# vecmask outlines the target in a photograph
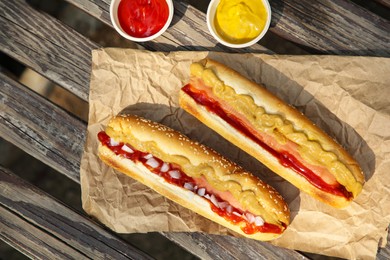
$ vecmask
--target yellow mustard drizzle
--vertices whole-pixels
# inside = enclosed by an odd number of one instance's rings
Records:
[[[216,75],[212,69],[205,68],[201,63],[195,63],[190,66],[191,75],[201,78],[207,86],[212,87],[213,94],[217,97],[229,101],[233,109],[245,115],[248,119],[250,123],[260,130],[275,138],[279,144],[285,144],[289,140],[297,144],[299,153],[304,160],[311,165],[322,166],[328,169],[328,171],[334,175],[339,183],[346,186],[355,182],[354,176],[348,168],[342,163],[334,152],[325,150],[313,133],[303,130],[299,130],[295,129],[293,123],[280,114],[275,114],[267,113],[263,107],[256,104],[254,100],[250,95],[242,94],[237,94],[233,88],[227,85]],[[360,186],[356,185],[352,185],[352,193],[358,192]],[[309,135],[314,135],[309,137]]]
[[[204,176],[208,182],[216,189],[220,191],[229,191],[240,204],[242,208],[254,214],[262,216],[267,222],[279,225],[280,223],[277,216],[280,212],[274,207],[261,204],[263,196],[257,185],[244,176],[249,173],[241,172],[230,173],[223,176],[217,176],[215,168],[221,167],[220,166],[211,162],[194,165],[186,156],[165,153],[155,141],[147,141],[147,142],[139,140],[130,134],[122,135],[120,129],[121,128],[114,129],[110,127],[107,127],[106,132],[108,135],[117,140],[121,140],[132,145],[136,149],[153,154],[155,156],[163,161],[179,165],[184,172],[189,176],[193,178],[198,178]]]
[[[257,37],[261,33],[265,26],[268,14],[264,5],[261,0],[221,0],[217,8],[215,17],[214,24],[219,35],[228,42],[238,44],[247,42]]]

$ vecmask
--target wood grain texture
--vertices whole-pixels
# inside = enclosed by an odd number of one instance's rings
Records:
[[[28,90],[28,89],[4,75],[0,74],[0,136],[19,147],[28,153],[72,179],[79,183],[79,176],[80,156],[83,150],[86,128],[86,124],[66,113],[60,108],[54,105],[45,99]],[[282,255],[287,258],[291,258],[295,259],[300,257],[299,253],[292,250],[280,249],[269,244],[256,241],[249,241],[246,239],[238,239],[230,237],[224,237],[223,239],[205,234],[200,235],[189,234],[183,237],[180,233],[163,233],[168,239],[172,240],[190,252],[196,255],[208,255],[212,258],[221,255],[233,256],[238,248],[242,248],[253,254],[254,258],[261,258],[265,251],[268,257],[274,258]],[[44,123],[44,118],[50,118],[52,121]],[[31,105],[29,103],[38,104],[38,109]],[[40,111],[50,111],[48,116]],[[55,129],[55,134],[50,135],[51,129]],[[72,128],[72,133],[69,132],[68,126]],[[245,250],[240,254],[246,254]],[[58,156],[47,156],[54,154]],[[62,137],[64,141],[59,141]],[[40,210],[38,208],[33,211]]]
[[[390,38],[390,21],[383,18],[347,0],[312,1],[308,0],[275,0],[270,2],[272,8],[273,16],[270,30],[282,37],[326,54],[355,55],[380,56],[390,57],[390,50],[389,46]]]
[[[381,56],[390,57],[390,25],[389,21],[347,0],[314,1],[306,0],[301,1],[293,0],[277,0],[270,1],[273,16],[270,30],[284,38],[326,54],[358,55]],[[178,40],[181,45],[180,49],[190,46],[192,50],[202,49],[206,46],[210,51],[210,43],[216,43],[207,30],[205,15],[201,12],[195,11],[193,7],[175,0],[175,15],[172,27],[162,36],[174,42]],[[109,6],[110,0],[67,0],[112,27],[109,18]],[[222,47],[222,51],[248,51],[246,50],[233,50]],[[150,43],[146,48],[153,48],[154,43]],[[189,19],[193,14],[198,19]],[[221,46],[216,46],[214,50],[220,50]],[[183,17],[183,9],[188,10]]]
[[[79,259],[83,258],[98,259],[152,259],[147,255],[134,247],[115,237],[87,218],[80,215],[42,191],[13,174],[8,170],[0,166],[0,220],[0,236],[6,240],[10,244],[14,245],[28,255],[39,258],[66,258]]]
[[[39,12],[22,0],[9,1],[5,0],[0,0],[0,49],[8,55],[62,86],[75,94],[84,100],[88,100],[88,91],[91,62],[91,50],[101,47],[98,44],[94,43],[63,24],[44,13]]]
[[[62,243],[52,236],[34,225],[24,220],[23,217],[17,215],[0,204],[0,240],[2,240],[22,253],[30,258],[35,259],[84,259],[87,257],[80,252]]]
[[[390,232],[388,232],[387,240],[387,244],[386,247],[380,248],[379,248],[377,256],[377,260],[386,260],[390,259]],[[390,231],[390,226],[389,224],[388,231]]]
[[[0,72],[0,136],[7,140],[46,164],[66,175],[74,181],[79,182],[79,171],[82,148],[85,141],[86,127],[86,123],[74,117],[34,92],[30,91],[19,83],[11,79]]]
[[[303,255],[295,251],[274,246],[269,243],[256,241],[254,240],[243,238],[238,238],[216,235],[208,235],[201,233],[162,233],[167,237],[173,241],[183,246],[192,253],[202,259],[216,260],[235,259],[253,259],[264,260],[295,259],[308,259]],[[214,246],[209,246],[211,244]]]
[[[386,8],[390,8],[390,0],[373,0],[376,2],[386,7]]]

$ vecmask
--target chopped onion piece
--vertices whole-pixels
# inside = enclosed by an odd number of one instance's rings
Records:
[[[186,183],[188,182],[184,183],[184,188],[189,190],[193,190],[193,188],[194,188],[192,183]]]
[[[160,170],[162,172],[167,172],[169,169],[169,165],[168,164],[164,162]]]
[[[233,211],[232,214],[238,216],[238,217],[242,217],[243,216],[239,213],[235,211]]]
[[[153,157],[153,155],[152,154],[148,154],[144,156],[145,159],[149,159]]]
[[[219,207],[223,209],[224,208],[228,207],[229,205],[229,203],[224,201],[222,202],[218,202]]]
[[[112,138],[110,138],[110,146],[117,146],[121,143]]]
[[[153,158],[149,158],[146,162],[146,164],[155,169],[156,168],[159,166],[159,162],[154,158],[152,157]]]
[[[210,200],[211,198],[209,194],[205,194],[204,196],[205,198]]]
[[[205,188],[201,188],[197,190],[197,194],[202,197],[205,195],[206,189]]]
[[[126,152],[130,153],[134,153],[134,152],[129,146],[125,145],[123,145],[121,149]]]
[[[170,176],[174,179],[180,179],[181,175],[180,177],[180,172],[177,170],[172,170],[168,172]]]
[[[258,226],[263,226],[264,225],[264,221],[260,216],[256,216],[255,219],[255,225]]]
[[[255,219],[255,216],[254,215],[250,213],[246,213],[245,216],[249,223],[254,223]]]
[[[232,213],[233,209],[231,205],[229,205],[226,207],[226,211],[230,214]]]
[[[210,197],[210,201],[218,208],[219,208],[219,205],[218,201],[214,195],[212,194]]]

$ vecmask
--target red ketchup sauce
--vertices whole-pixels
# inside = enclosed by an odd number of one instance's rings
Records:
[[[276,225],[264,222],[264,224],[260,226],[256,226],[255,223],[250,223],[246,220],[244,220],[245,222],[245,226],[241,227],[244,233],[248,234],[252,234],[260,232],[261,233],[268,233],[281,234],[286,227],[286,226],[283,222],[282,225],[283,227]],[[235,224],[236,224],[243,221],[243,218],[239,216],[230,213],[225,210],[215,206],[214,204],[210,203],[211,207],[212,210],[220,216],[226,219]],[[240,212],[241,214],[243,213],[239,210],[233,207],[233,211]]]
[[[329,185],[317,175],[286,151],[277,151],[263,142],[247,128],[245,127],[243,122],[237,117],[231,114],[228,114],[217,101],[208,96],[205,91],[202,91],[194,88],[191,84],[187,84],[182,89],[186,94],[193,98],[195,102],[205,107],[209,111],[219,116],[234,128],[250,139],[255,142],[264,149],[277,158],[284,167],[292,169],[303,177],[316,187],[321,190],[335,195],[344,197],[349,200],[353,198],[352,193],[346,190],[344,186],[340,184],[334,185]]]
[[[155,34],[163,28],[165,24],[168,19],[169,13],[168,3],[164,0],[121,0],[118,7],[118,16],[119,22],[123,30],[131,36],[141,38],[147,37]]]
[[[253,234],[258,232],[267,233],[281,234],[286,227],[282,222],[283,227],[265,222],[262,226],[256,226],[255,223],[251,223],[245,218],[245,214],[249,214],[247,212],[243,212],[239,209],[232,206],[227,202],[223,201],[220,197],[211,193],[204,188],[196,186],[195,180],[191,177],[187,175],[181,170],[179,166],[169,163],[165,163],[160,159],[147,153],[145,153],[135,149],[128,144],[121,143],[113,145],[111,143],[111,139],[104,131],[98,132],[98,138],[101,143],[106,146],[116,154],[122,156],[135,162],[140,162],[152,172],[163,178],[169,183],[173,184],[180,187],[185,188],[185,185],[189,185],[193,188],[189,189],[197,195],[200,188],[206,190],[203,196],[209,203],[212,210],[220,216],[234,224],[243,223],[241,229],[247,234]],[[158,167],[153,167],[146,163],[152,158],[158,163]],[[173,178],[169,172],[174,171],[178,172],[180,177]],[[127,152],[122,149],[124,145],[130,148],[133,152]],[[214,202],[209,199],[212,195],[214,198]],[[167,165],[165,169],[162,169],[164,164]]]

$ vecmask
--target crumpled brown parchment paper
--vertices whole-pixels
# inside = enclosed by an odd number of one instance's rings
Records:
[[[220,234],[230,234],[226,229],[172,202],[132,179],[105,166],[97,157],[97,133],[104,129],[109,119],[120,112],[127,111],[162,123],[182,132],[191,138],[207,145],[251,171],[276,188],[290,205],[292,223],[282,237],[271,243],[284,247],[331,256],[350,258],[374,258],[379,244],[385,245],[390,217],[390,101],[390,59],[365,57],[313,56],[285,56],[254,54],[232,54],[201,52],[181,52],[163,53],[124,49],[100,49],[93,52],[90,90],[88,135],[81,163],[82,206],[87,213],[95,217],[114,231],[122,233],[161,231],[199,231]],[[178,107],[178,90],[189,80],[189,64],[207,56],[217,60],[231,67],[250,79],[263,84],[272,92],[301,111],[326,132],[344,146],[361,165],[367,181],[362,192],[347,209],[334,209],[311,198],[270,171],[261,164],[225,140]]]

